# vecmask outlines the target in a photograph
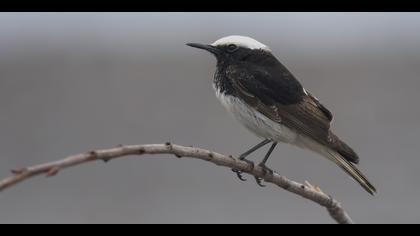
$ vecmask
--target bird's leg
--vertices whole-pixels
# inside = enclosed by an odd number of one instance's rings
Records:
[[[240,155],[239,160],[244,161],[252,165],[254,165],[254,163],[253,162],[246,159],[246,157],[255,151],[267,144],[271,142],[271,140],[267,139],[265,139],[260,143],[250,149],[244,153]],[[246,181],[246,180],[242,175],[242,171],[236,169],[232,169],[232,171],[236,173],[238,177],[241,181]]]
[[[271,176],[274,173],[273,170],[272,170],[266,166],[266,163],[269,157],[276,146],[277,144],[277,142],[273,142],[273,143],[265,156],[262,162],[259,164],[257,165],[260,166],[263,170],[265,176],[268,173],[266,172],[270,172]],[[262,184],[262,178],[256,177],[255,177],[257,184],[262,187],[264,187],[266,186]]]

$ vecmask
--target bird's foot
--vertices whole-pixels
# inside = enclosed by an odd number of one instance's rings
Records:
[[[258,166],[262,168],[263,172],[264,177],[265,176],[269,173],[271,175],[273,175],[274,171],[266,166],[264,163],[260,163]],[[259,177],[255,177],[255,179],[257,183],[260,187],[265,187],[264,183],[263,185],[262,183],[263,179]]]
[[[243,174],[243,172],[239,170],[235,169],[232,169],[232,171],[236,173],[238,178],[242,181],[246,181],[247,179],[244,178],[242,174]],[[254,163],[254,162],[248,160],[244,158],[240,157],[239,160],[244,161],[251,165],[252,167],[253,169],[255,164]]]

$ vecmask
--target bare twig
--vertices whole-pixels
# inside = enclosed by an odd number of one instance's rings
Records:
[[[295,182],[277,174],[266,174],[262,168],[234,158],[232,156],[228,156],[200,148],[182,146],[169,143],[163,144],[152,144],[142,145],[120,146],[116,148],[91,151],[86,153],[70,156],[64,159],[39,165],[18,169],[11,170],[13,175],[0,181],[0,192],[21,182],[29,178],[39,175],[44,174],[49,177],[55,175],[60,171],[66,168],[97,160],[109,161],[109,160],[121,157],[133,155],[154,154],[172,154],[177,157],[187,157],[199,159],[211,162],[219,166],[223,166],[240,170],[253,176],[262,178],[267,182],[272,183],[290,192],[317,203],[326,208],[331,216],[337,223],[344,224],[349,224],[354,223],[338,201],[322,192],[320,188],[312,186],[309,182],[302,184]]]

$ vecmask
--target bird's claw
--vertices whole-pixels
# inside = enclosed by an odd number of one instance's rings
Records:
[[[266,164],[259,164],[258,166],[262,168],[263,172],[264,177],[265,176],[269,173],[271,175],[273,175],[274,171],[269,168],[264,165]],[[263,179],[259,177],[255,177],[255,179],[257,183],[260,187],[266,187],[266,185],[262,184]]]
[[[242,181],[246,181],[247,179],[244,178],[242,174],[243,174],[243,172],[237,169],[232,169],[232,171],[236,173],[238,178]],[[252,167],[253,168],[254,168],[254,164],[253,162],[246,159],[240,158],[239,159],[239,160],[244,161],[251,165]]]
[[[266,187],[266,185],[262,184],[263,179],[259,177],[255,177],[256,183],[261,187]]]
[[[245,179],[242,175],[243,172],[239,170],[235,169],[232,169],[232,171],[236,173],[238,178],[242,181],[246,181],[248,179]]]

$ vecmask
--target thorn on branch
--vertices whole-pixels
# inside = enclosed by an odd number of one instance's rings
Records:
[[[109,161],[111,158],[104,157],[100,158],[99,157],[97,152],[95,151],[92,151],[88,152],[89,157],[88,159],[93,161],[96,160],[100,159],[101,160],[105,162],[105,163],[109,162]]]
[[[47,173],[46,175],[47,177],[51,177],[57,175],[60,169],[60,168],[56,166],[56,167],[51,168]]]
[[[171,142],[165,142],[165,146],[167,147],[169,151],[172,151],[173,148]]]
[[[214,157],[214,155],[211,151],[207,151],[205,155],[206,155],[206,160],[208,161],[212,161]]]
[[[95,151],[89,151],[88,154],[90,159],[95,160],[98,158],[97,152]]]

